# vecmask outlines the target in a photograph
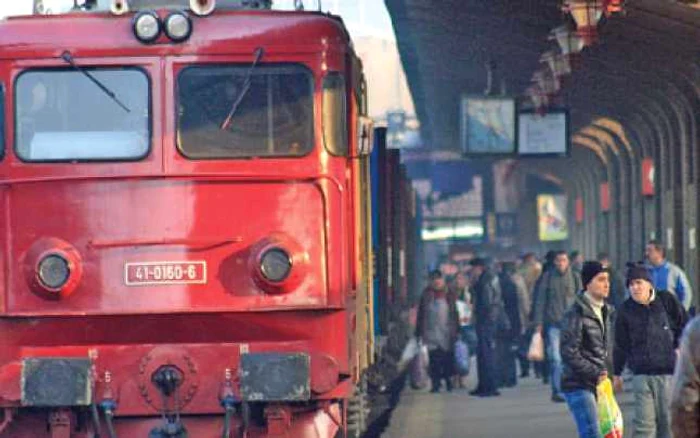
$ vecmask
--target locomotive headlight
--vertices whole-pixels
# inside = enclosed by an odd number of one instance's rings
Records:
[[[133,30],[136,37],[143,43],[152,43],[158,38],[161,32],[161,23],[157,13],[150,11],[144,11],[139,13],[134,17],[133,26]]]
[[[68,282],[70,275],[70,266],[68,260],[61,256],[56,254],[52,254],[43,258],[38,265],[38,277],[43,286],[49,289],[57,290],[63,287]]]
[[[189,17],[184,12],[173,12],[165,18],[164,26],[166,35],[174,42],[181,42],[188,39],[192,32],[192,23]]]
[[[292,260],[289,254],[281,248],[272,248],[263,254],[260,260],[260,268],[261,272],[266,279],[271,282],[278,283],[284,281],[290,274],[292,266]]]

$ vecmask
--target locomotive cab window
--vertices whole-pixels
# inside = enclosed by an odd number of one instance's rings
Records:
[[[15,84],[15,95],[16,151],[21,160],[42,162],[49,161],[93,161],[136,160],[145,156],[149,151],[150,129],[150,109],[149,80],[145,72],[136,68],[111,68],[90,68],[83,71],[60,69],[40,69],[28,70],[19,76]]]
[[[252,69],[246,65],[199,65],[185,68],[178,77],[178,95],[179,99],[178,118],[178,147],[187,158],[195,159],[303,156],[313,148],[313,78],[309,70],[298,65],[281,66],[259,65]]]

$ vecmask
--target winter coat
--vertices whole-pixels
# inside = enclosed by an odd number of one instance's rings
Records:
[[[429,307],[435,298],[436,291],[430,287],[427,287],[423,293],[419,304],[416,323],[416,336],[422,338],[425,336],[425,330],[427,329],[427,325],[426,321],[428,317],[427,313]],[[459,326],[459,318],[456,305],[456,296],[445,289],[445,295],[448,306],[448,318],[450,341],[450,345],[453,345],[457,339],[457,337]]]
[[[681,341],[679,357],[672,384],[671,399],[671,421],[673,438],[696,438],[700,436],[700,317],[695,317],[686,328]]]
[[[532,299],[537,281],[542,274],[543,269],[542,265],[538,262],[534,262],[532,263],[527,263],[521,266],[520,271],[521,276],[524,280],[530,302]]]
[[[508,317],[511,330],[504,334],[509,338],[514,337],[520,334],[522,325],[520,314],[518,290],[518,286],[513,276],[506,274],[501,274],[499,278],[502,294],[505,313]]]
[[[531,299],[531,295],[528,291],[527,286],[523,278],[520,274],[516,274],[511,277],[516,286],[517,297],[518,299],[518,307],[520,322],[520,332],[517,334],[523,334],[527,329],[528,324],[530,320]]]
[[[687,321],[687,314],[679,301],[671,293],[664,291],[655,291],[652,301],[647,305],[639,304],[629,297],[617,310],[615,326],[614,368],[615,375],[620,375],[626,364],[636,375],[673,375],[676,359],[676,352],[683,329]]]
[[[612,323],[614,308],[608,305],[603,306],[603,323],[597,316],[582,292],[575,296],[574,303],[565,314],[562,323],[560,346],[563,365],[563,371],[561,385],[564,392],[579,390],[588,390],[595,393],[599,377],[604,370],[612,375],[613,367],[612,353],[613,327]]]
[[[688,311],[693,303],[693,292],[686,275],[682,269],[676,265],[668,261],[664,261],[660,266],[648,266],[652,276],[655,290],[665,290],[675,294],[678,299]]]
[[[474,304],[474,314],[476,321],[476,327],[477,331],[488,330],[495,330],[505,314],[503,304],[502,294],[500,284],[498,277],[488,270],[483,273],[474,286],[472,296]]]
[[[534,324],[548,324],[559,325],[565,313],[573,302],[577,292],[582,289],[581,279],[571,268],[562,274],[555,267],[545,273],[539,283],[534,311],[533,320]]]

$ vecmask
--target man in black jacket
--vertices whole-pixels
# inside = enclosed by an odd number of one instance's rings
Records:
[[[544,336],[547,347],[547,356],[550,363],[552,395],[552,400],[556,402],[564,402],[560,384],[562,369],[562,360],[560,350],[561,321],[566,311],[573,302],[577,292],[581,290],[581,281],[579,275],[572,271],[567,253],[559,250],[554,257],[554,268],[546,272],[540,282],[535,305],[533,319],[538,331]]]
[[[521,333],[521,321],[520,314],[518,285],[517,283],[520,278],[514,262],[505,262],[502,266],[502,270],[499,276],[499,282],[501,287],[502,297],[505,312],[508,318],[509,324],[508,330],[497,333],[498,337],[497,344],[497,356],[500,369],[498,384],[499,387],[514,387],[517,383],[517,370],[515,348],[516,342]]]
[[[499,280],[487,267],[485,259],[477,258],[470,262],[472,269],[474,312],[478,342],[477,351],[478,385],[476,389],[469,394],[482,397],[497,396],[501,394],[497,390],[497,380],[498,372],[496,358],[496,335],[500,318],[504,315],[502,298]]]
[[[562,321],[561,350],[563,369],[561,384],[564,396],[575,420],[580,438],[602,438],[600,433],[596,400],[596,390],[597,384],[607,378],[612,371],[612,314],[615,310],[605,303],[610,291],[609,274],[598,261],[589,261],[584,263],[581,274],[584,291],[576,295],[574,303],[566,313]]]
[[[633,383],[635,402],[634,438],[671,438],[669,403],[670,382],[674,371],[678,348],[683,329],[687,321],[687,315],[684,308],[675,296],[670,292],[654,290],[652,276],[644,265],[630,266],[627,277],[627,284],[630,290],[630,298],[619,307],[615,327],[614,372],[616,389],[621,390],[623,381],[620,376],[626,364],[634,374]]]

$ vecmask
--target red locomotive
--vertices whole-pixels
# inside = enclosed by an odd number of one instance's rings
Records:
[[[70,14],[19,17],[0,21],[0,137],[3,141],[0,180],[2,250],[0,256],[0,437],[27,438],[150,437],[332,437],[346,432],[348,404],[372,358],[369,160],[372,126],[366,116],[366,95],[361,66],[340,18],[314,12],[267,11],[265,1],[240,0],[142,1],[112,0],[107,11],[92,0]]]

